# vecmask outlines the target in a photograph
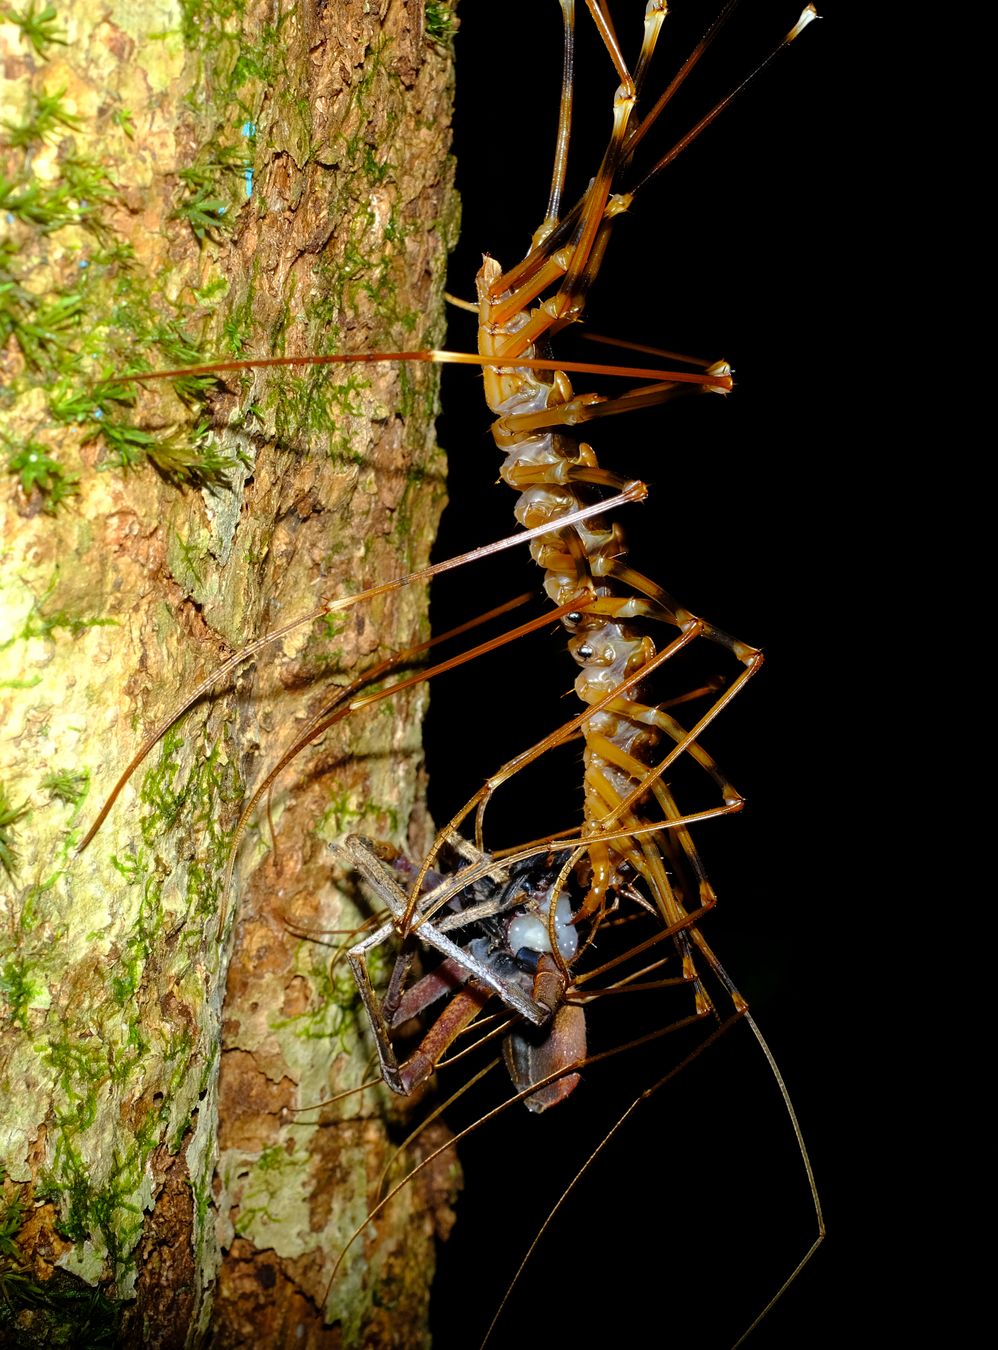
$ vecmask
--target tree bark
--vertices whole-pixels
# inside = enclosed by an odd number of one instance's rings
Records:
[[[389,1148],[381,1090],[355,1095],[329,1109],[300,1110],[363,1081],[368,1060],[352,988],[313,933],[359,922],[328,845],[351,826],[420,849],[428,829],[420,798],[419,689],[336,730],[277,783],[270,829],[255,818],[240,845],[228,901],[223,879],[241,803],[329,695],[387,649],[425,632],[425,596],[413,587],[268,648],[162,738],[84,854],[74,854],[81,835],[141,738],[234,649],[314,607],[319,597],[356,590],[425,563],[444,493],[433,429],[435,374],[389,366],[273,379],[257,374],[138,390],[120,374],[230,355],[414,348],[439,342],[444,259],[458,215],[447,155],[453,77],[441,5],[427,33],[421,3],[135,5],[97,9],[75,0],[56,13],[28,5],[4,25],[0,350],[4,379],[0,691],[4,746],[0,807],[0,1164],[4,1172],[1,1323],[14,1344],[95,1344],[99,1333],[156,1345],[423,1345],[435,1226],[448,1222],[448,1177],[413,1188],[353,1247],[330,1288],[333,1261],[367,1213]]]

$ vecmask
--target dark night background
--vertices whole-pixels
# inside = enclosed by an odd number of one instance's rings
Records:
[[[731,398],[697,398],[586,428],[602,464],[650,484],[650,501],[619,514],[636,564],[690,608],[766,652],[765,668],[711,729],[705,741],[749,802],[743,815],[701,826],[697,838],[721,899],[704,932],[748,1000],[785,1077],[800,1118],[826,1208],[830,1239],[748,1344],[763,1347],[840,1345],[856,1292],[845,1152],[858,1131],[839,1011],[857,996],[863,949],[843,917],[865,906],[863,872],[848,855],[850,626],[855,600],[858,453],[845,436],[848,355],[833,346],[847,290],[837,74],[848,60],[835,3],[649,190],[619,224],[586,316],[589,330],[732,362],[737,386]],[[601,1158],[538,1251],[493,1343],[499,1347],[556,1334],[575,1346],[623,1343],[730,1346],[810,1244],[815,1225],[793,1137],[766,1063],[743,1026],[647,1103]],[[522,255],[545,204],[560,71],[560,23],[557,4],[465,1],[460,10],[456,147],[465,217],[449,288],[469,299],[483,249],[509,265]],[[664,1065],[622,1063],[608,1085],[586,1087],[541,1120],[509,1114],[465,1149],[466,1188],[457,1229],[443,1253],[435,1332],[438,1347],[475,1345],[545,1210],[581,1159],[587,1130],[598,1137]],[[573,663],[552,634],[433,685],[428,750],[434,818],[441,822],[509,755],[575,713]],[[436,556],[447,557],[511,531],[513,494],[501,485],[477,375],[446,371],[441,439],[451,459],[450,502]],[[746,0],[647,145],[659,155],[741,77],[798,16],[794,3]],[[512,843],[573,821],[582,798],[577,749],[541,778],[507,787],[491,819],[497,842]],[[603,146],[615,82],[583,8],[578,18],[582,55],[570,183],[585,183]],[[539,582],[524,550],[435,586],[434,625],[442,629]],[[678,0],[666,22],[647,93],[657,92],[715,14],[712,5]],[[624,53],[634,56],[644,5],[612,6]],[[614,354],[563,335],[555,353],[612,362]],[[448,345],[473,350],[474,319],[456,311]],[[577,391],[600,386],[576,376]]]

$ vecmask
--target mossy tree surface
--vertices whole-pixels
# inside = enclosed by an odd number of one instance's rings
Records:
[[[352,989],[330,966],[328,948],[290,936],[289,928],[350,928],[358,918],[338,889],[329,842],[352,826],[419,846],[427,830],[419,802],[419,690],[338,729],[283,777],[273,799],[275,838],[256,820],[240,845],[224,934],[218,935],[223,873],[240,804],[328,695],[389,647],[425,634],[425,597],[411,588],[341,620],[300,630],[255,660],[169,732],[139,771],[87,852],[74,854],[83,831],[141,737],[234,648],[314,607],[318,596],[356,590],[424,562],[442,500],[442,473],[432,435],[437,385],[432,371],[370,366],[361,374],[243,375],[138,389],[121,374],[230,355],[414,348],[438,342],[443,266],[455,211],[447,160],[452,72],[445,37],[425,32],[420,4],[255,5],[252,0],[129,0],[95,8],[74,3],[5,7],[0,125],[0,327],[2,379],[0,638],[0,1018],[3,1334],[31,1343],[101,1344],[132,1336],[151,1344],[422,1344],[436,1202],[430,1188],[412,1189],[358,1244],[327,1293],[332,1260],[367,1209],[388,1148],[375,1092],[299,1116],[295,1110],[361,1081],[366,1062]]]

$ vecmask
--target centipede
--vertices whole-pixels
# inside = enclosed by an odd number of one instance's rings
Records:
[[[807,1061],[813,988],[801,963],[795,997],[787,994],[790,934],[760,930],[751,915],[766,914],[781,891],[788,903],[775,902],[782,913],[792,914],[802,955],[821,907],[814,892],[813,858],[800,840],[809,838],[810,818],[803,805],[789,813],[797,822],[798,838],[787,839],[787,746],[770,758],[771,735],[786,717],[805,726],[812,720],[802,705],[807,680],[819,666],[819,653],[788,615],[805,612],[805,582],[788,578],[786,544],[821,575],[802,537],[803,521],[791,524],[780,511],[778,479],[793,461],[792,444],[814,443],[810,381],[818,380],[822,343],[807,311],[807,294],[820,276],[788,261],[798,242],[805,249],[824,236],[815,208],[824,193],[805,184],[821,153],[820,124],[813,124],[814,109],[801,123],[792,110],[800,95],[790,59],[781,69],[771,68],[746,98],[759,100],[755,119],[746,103],[694,154],[675,163],[676,176],[652,185],[656,205],[645,202],[646,222],[665,220],[682,200],[696,218],[677,253],[671,253],[668,232],[640,231],[648,269],[637,274],[662,283],[662,307],[682,309],[681,329],[705,352],[715,350],[717,333],[739,328],[734,337],[735,390],[725,402],[704,398],[678,400],[655,421],[649,416],[631,441],[627,418],[603,422],[597,435],[601,453],[619,435],[608,462],[640,466],[651,485],[651,506],[621,514],[622,528],[643,558],[669,556],[669,585],[737,633],[757,633],[769,662],[717,743],[748,766],[747,813],[727,820],[727,844],[715,854],[716,833],[703,839],[723,899],[710,925],[724,952],[743,954],[740,974],[750,987],[749,1000],[788,1048],[781,1053]],[[602,1279],[622,1296],[593,1298],[585,1305],[596,1337],[629,1326],[676,1337],[679,1343],[727,1343],[716,1319],[708,1328],[703,1309],[724,1296],[715,1278],[722,1229],[705,1216],[723,1193],[725,1213],[740,1215],[791,1268],[796,1258],[784,1240],[808,1206],[799,1172],[793,1179],[771,1152],[776,1136],[757,1116],[738,1125],[748,1155],[769,1157],[783,1182],[748,1194],[744,1158],[729,1170],[724,1161],[732,1140],[723,1126],[692,1150],[704,1164],[691,1163],[691,1177],[682,1179],[662,1155],[676,1123],[661,1101],[652,1102],[647,1119],[632,1119],[634,1147],[643,1150],[638,1175],[650,1178],[659,1164],[664,1180],[652,1204],[671,1217],[681,1209],[689,1226],[689,1249],[713,1254],[685,1263],[676,1278],[688,1295],[660,1289],[661,1269],[654,1254],[632,1239],[649,1217],[647,1196],[607,1164],[598,1184],[601,1201],[586,1209],[584,1188],[564,1228],[570,1232],[597,1230]],[[461,1288],[471,1288],[491,1274],[472,1254],[493,1243],[500,1230],[517,1253],[526,1245],[514,1219],[506,1221],[501,1206],[482,1206],[462,1218],[467,1241],[442,1250],[446,1273]],[[759,1080],[747,1081],[747,1062],[731,1063],[729,1047],[714,1046],[710,1053],[726,1060],[727,1070],[714,1075],[705,1061],[689,1073],[685,1090],[699,1097],[698,1122],[722,1121],[738,1101],[758,1101]],[[816,1294],[804,1275],[756,1328],[748,1344],[825,1343],[833,1338],[814,1318]],[[614,331],[637,270],[610,247],[605,258],[606,271],[591,296],[590,324],[605,331]],[[535,1304],[543,1302],[545,1289],[572,1290],[577,1279],[577,1245],[550,1241],[524,1276]],[[731,1300],[750,1304],[763,1274],[747,1270],[754,1260],[742,1246],[739,1259],[725,1264]],[[496,1187],[497,1165],[486,1139],[464,1144],[464,1155],[483,1188]],[[805,383],[792,389],[786,378],[787,342],[792,332],[808,333]],[[529,1121],[517,1136],[518,1157],[533,1157],[530,1129],[553,1132],[547,1148],[558,1150],[556,1112]],[[737,447],[763,443],[771,432],[776,437],[776,478],[756,459],[742,460]],[[639,306],[627,306],[626,326],[654,345],[663,330]],[[711,56],[725,69],[719,83],[730,88],[744,71],[738,43]],[[503,759],[502,734],[489,720],[475,723],[476,733],[489,747],[482,757],[491,765]],[[530,805],[497,798],[491,807],[513,837]],[[674,50],[686,54],[701,34],[703,13],[691,18],[674,8],[669,20],[688,23]],[[760,191],[781,206],[767,221],[739,209]],[[694,463],[701,453],[720,467],[716,493],[704,494],[702,471]],[[786,303],[794,275],[802,291],[780,320],[765,298],[780,290]],[[703,277],[718,259],[725,276],[704,308]],[[443,552],[454,553],[472,542],[457,518]],[[481,232],[502,230],[488,199],[480,205]],[[757,16],[742,15],[750,27],[739,31],[748,46],[758,39]],[[792,901],[794,873],[804,878],[809,900]],[[522,712],[538,739],[546,729],[543,717],[533,722],[532,702]],[[738,538],[746,545],[744,572],[728,550]],[[476,250],[469,241],[462,268],[465,277],[476,269]],[[505,1275],[493,1280],[489,1312],[505,1292]],[[644,212],[635,203],[634,216],[621,221],[624,251],[628,248],[626,232]],[[772,870],[781,854],[787,859],[785,891]],[[541,200],[547,190],[543,166],[534,182],[534,200]],[[471,684],[461,709],[470,718],[478,690]],[[503,258],[516,256],[523,239],[512,232]],[[564,696],[564,683],[554,679],[547,698],[552,702]],[[797,1011],[782,1008],[774,990],[782,977],[785,1002]],[[536,795],[549,803],[555,790],[550,780]],[[762,856],[756,830],[769,839],[770,855]],[[712,439],[720,424],[728,426],[732,439]],[[441,715],[431,702],[429,726],[436,730]],[[464,474],[469,458],[461,455],[451,472]],[[655,1072],[647,1066],[635,1077],[649,1083]],[[546,1212],[541,1204],[531,1218],[536,1229]],[[731,1344],[746,1327],[727,1326]],[[438,819],[447,809],[430,793]],[[688,455],[671,438],[671,427],[684,441]],[[617,294],[606,306],[603,281]],[[468,797],[478,786],[470,774],[465,781]],[[833,35],[822,30],[811,53]],[[821,1259],[809,1278],[821,1281]],[[760,364],[750,371],[749,350]],[[738,1242],[746,1235],[737,1218]],[[460,422],[474,414],[461,408]],[[593,1133],[610,1126],[605,1117]],[[782,22],[769,10],[770,25]],[[695,557],[695,575],[685,567]],[[490,532],[502,533],[497,518]],[[502,512],[501,499],[488,504]],[[811,1113],[811,1130],[821,1128]],[[796,1220],[783,1206],[796,1207]]]
[[[814,8],[759,37],[761,14],[673,16],[654,3],[642,14],[597,3],[550,6],[528,48],[564,54],[534,70],[522,41],[503,45],[503,64],[522,71],[518,93],[495,114],[507,143],[521,102],[546,106],[522,153],[510,157],[518,221],[473,229],[491,252],[473,265],[458,251],[448,286],[459,303],[446,348],[211,360],[123,373],[146,395],[161,382],[218,381],[213,414],[254,433],[254,414],[236,413],[239,385],[263,375],[320,402],[331,380],[348,408],[366,386],[354,370],[469,364],[481,371],[447,370],[450,429],[474,450],[452,451],[451,518],[431,564],[334,595],[322,581],[309,603],[274,616],[221,666],[186,680],[194,694],[153,721],[95,818],[73,838],[82,858],[113,809],[119,840],[134,783],[147,814],[181,812],[183,713],[208,719],[220,746],[230,734],[214,699],[259,654],[283,645],[295,668],[272,688],[274,744],[205,755],[193,775],[228,823],[215,839],[216,884],[199,881],[203,935],[223,951],[240,925],[241,858],[270,853],[271,927],[289,935],[301,969],[300,1007],[286,994],[280,1015],[307,1037],[329,1037],[353,1064],[329,1094],[310,1068],[281,1106],[279,1146],[266,1142],[268,1108],[253,1102],[254,1067],[233,1070],[222,1103],[248,1105],[218,1160],[219,1244],[233,1253],[227,1300],[259,1265],[280,1191],[272,1185],[305,1125],[358,1157],[377,1101],[402,1152],[375,1149],[377,1180],[334,1226],[336,1182],[311,1213],[327,1239],[307,1252],[301,1284],[321,1324],[339,1324],[345,1344],[422,1344],[405,1300],[359,1323],[348,1300],[371,1255],[390,1212],[427,1209],[443,1233],[453,1224],[452,1156],[467,1169],[454,1238],[440,1246],[433,1343],[501,1345],[556,1332],[573,1303],[583,1345],[666,1325],[678,1342],[773,1344],[825,1231],[813,1167],[780,1054],[770,1050],[751,985],[722,963],[723,909],[741,904],[747,801],[726,768],[725,740],[764,684],[762,641],[750,644],[752,594],[733,604],[743,550],[751,554],[752,445],[725,451],[725,420],[744,378],[717,350],[724,287],[695,281],[731,270],[740,251],[736,213],[720,224],[705,219],[686,165],[703,154],[773,77],[781,100]],[[277,825],[316,793],[340,728],[421,697],[431,687],[429,817],[402,796],[411,821],[345,795],[320,808],[322,849]],[[434,573],[434,635],[377,636],[392,600]],[[348,676],[311,698],[305,613],[331,644],[348,634]],[[297,880],[292,853],[308,857],[310,879],[326,867],[353,896],[352,920]],[[158,866],[150,829],[145,844],[113,858],[118,877],[149,895]],[[230,978],[230,989],[269,961],[266,925],[255,925]],[[768,890],[757,880],[733,933],[759,930]],[[785,1232],[758,1216],[774,1187],[792,1193]],[[261,980],[243,1019],[275,1026]],[[505,487],[482,493],[482,459],[499,454]],[[767,155],[748,132],[733,153],[740,165]],[[459,39],[487,51],[478,10]],[[308,980],[336,991],[316,1014]],[[488,109],[468,113],[469,135],[488,125]],[[690,90],[715,60],[706,100]],[[727,478],[721,507],[711,489],[715,468]],[[468,411],[484,381],[488,411]],[[365,1015],[348,1031],[344,1005]],[[509,531],[512,487],[520,534]],[[727,861],[719,838],[739,840]]]

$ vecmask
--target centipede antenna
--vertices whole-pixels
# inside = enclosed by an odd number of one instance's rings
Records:
[[[376,1195],[382,1196],[389,1175],[395,1163],[426,1129],[476,1086],[497,1064],[499,1060],[492,1060],[467,1080],[447,1098],[439,1102],[402,1141],[394,1151],[382,1170],[377,1184]],[[475,1049],[493,1038],[497,1032],[493,1032],[474,1044]],[[501,1028],[502,1032],[507,1030],[513,1019],[505,1019]],[[442,1060],[437,1067],[442,1068],[447,1067]]]
[[[377,1185],[376,1192],[379,1197],[383,1196],[388,1177],[395,1163],[425,1130],[482,1080],[500,1061],[494,1059],[479,1070],[448,1097],[437,1104],[403,1140],[394,1151],[382,1170]]]
[[[339,1253],[332,1269],[322,1301],[323,1305],[327,1302],[335,1278],[344,1257],[367,1227],[415,1176],[448,1150],[454,1147],[474,1129],[494,1118],[528,1094],[518,1093],[491,1110],[473,1125],[463,1130],[439,1146],[424,1158],[384,1196],[380,1199],[368,1214],[362,1224],[357,1227]],[[500,1058],[495,1058],[479,1071],[474,1081],[478,1082],[502,1062]]]
[[[296,1107],[289,1107],[283,1108],[290,1114],[299,1116],[309,1111],[322,1109],[361,1094],[366,1091],[383,1085],[383,1079],[380,1073],[375,1077],[370,1078],[352,1088],[346,1089],[320,1101]]]
[[[812,1258],[826,1236],[826,1228],[819,1194],[811,1160],[791,1097],[780,1069],[772,1052],[761,1031],[749,1012],[743,1014],[768,1064],[777,1086],[790,1122],[805,1171],[817,1225],[816,1237],[801,1259],[734,1345],[733,1350],[738,1350],[783,1296]]]
[[[465,1029],[460,1038],[455,1038],[455,1044],[462,1038],[467,1037],[473,1029],[482,1033],[475,1039],[437,1062],[437,1069],[447,1069],[476,1052],[484,1045],[506,1034],[515,1023],[513,1017],[505,1017],[495,1014],[488,1018],[482,1017]],[[481,1028],[491,1021],[496,1023],[483,1032]]]
[[[686,149],[812,20],[819,17],[813,3],[805,8],[795,26],[760,64],[665,154],[617,203],[609,194],[609,178],[619,165],[628,166],[636,148],[728,20],[739,0],[729,0],[650,112],[637,126],[630,126],[629,110],[615,115],[614,131],[599,174],[570,212],[528,253],[526,259],[497,278],[495,295],[510,291],[516,297],[516,307],[530,295],[528,284],[536,295],[553,282],[561,268],[552,264],[551,260],[565,245],[571,261],[555,303],[559,312],[558,327],[575,319],[581,306],[579,302],[591,286],[602,250],[606,247],[604,219],[626,209],[635,195]],[[600,229],[604,229],[604,239],[596,240]]]
[[[623,158],[624,139],[635,102],[632,82],[628,79],[626,88],[623,83],[614,102],[613,129],[603,162],[586,195],[585,206],[571,241],[571,262],[556,295],[551,302],[557,327],[573,321],[581,311],[583,301],[588,289],[590,256],[597,243],[618,166]],[[607,240],[603,231],[600,247],[595,249],[598,261]],[[528,324],[524,332],[532,341],[535,337]]]
[[[589,1155],[564,1189],[525,1253],[479,1345],[479,1350],[485,1350],[500,1319],[509,1299],[544,1235],[567,1200],[598,1157],[635,1112],[642,1102],[680,1073],[739,1020],[739,1015],[734,1015],[718,1027],[693,1051],[650,1088],[638,1095],[618,1118],[597,1146]],[[588,1063],[620,1053],[642,1043],[638,1040],[615,1050],[592,1058]],[[679,1029],[678,1025],[663,1030],[668,1031]],[[665,1033],[661,1030],[651,1036],[659,1036]],[[693,1019],[687,1019],[682,1025],[688,1025]]]
[[[329,611],[321,606],[252,642],[231,657],[204,679],[184,701],[156,726],[143,742],[115,784],[94,821],[77,847],[76,854],[81,854],[93,839],[131,776],[173,724],[230,673],[259,651],[281,639],[298,628],[314,621]]]

